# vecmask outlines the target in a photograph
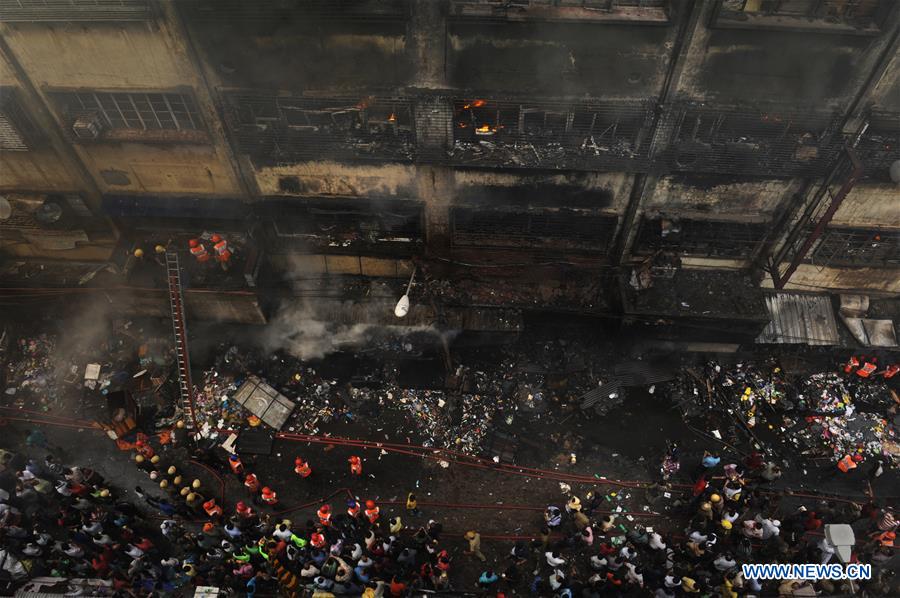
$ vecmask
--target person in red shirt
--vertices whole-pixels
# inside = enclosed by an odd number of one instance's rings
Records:
[[[818,517],[815,511],[808,512],[806,520],[804,522],[804,528],[808,531],[815,531],[821,528],[824,522]]]
[[[405,592],[407,587],[404,583],[400,581],[394,576],[392,579],[390,586],[390,594],[392,597],[399,598],[403,596]]]
[[[294,470],[296,474],[303,478],[307,478],[312,474],[312,470],[308,463],[299,456],[295,458],[295,465]]]
[[[260,483],[256,475],[250,472],[245,478],[244,485],[252,494],[256,495],[259,491],[260,487]]]
[[[330,505],[324,504],[318,509],[317,514],[319,520],[322,525],[327,526],[331,525],[331,510]]]
[[[354,476],[361,476],[363,472],[362,464],[359,456],[353,455],[348,460],[350,467],[351,474]]]
[[[705,477],[705,475],[701,475],[700,477],[694,485],[692,491],[694,497],[698,497],[705,491],[708,486],[708,483]]]

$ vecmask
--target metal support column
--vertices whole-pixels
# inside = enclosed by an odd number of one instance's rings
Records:
[[[819,185],[804,212],[794,226],[784,244],[770,262],[769,268],[775,289],[783,289],[815,243],[820,237],[847,195],[862,175],[863,169],[852,148],[846,147],[830,173]],[[837,185],[841,185],[834,194],[831,189]],[[787,266],[782,273],[781,265],[786,262]]]

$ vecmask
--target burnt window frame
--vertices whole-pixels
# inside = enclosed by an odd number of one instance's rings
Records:
[[[805,110],[792,106],[762,103],[751,105],[715,104],[689,100],[673,104],[668,110],[663,128],[670,132],[670,143],[662,152],[667,167],[672,171],[739,174],[758,176],[823,176],[840,151],[842,140],[839,130],[839,113],[812,108]],[[805,158],[803,148],[815,148],[815,154]]]
[[[646,137],[647,125],[652,119],[652,100],[632,100],[628,102],[565,101],[508,99],[475,95],[450,98],[452,148],[449,153],[450,160],[454,163],[491,166],[534,168],[609,169],[640,170],[647,166],[649,141]]]
[[[572,209],[517,210],[487,209],[475,206],[453,206],[450,215],[452,246],[462,248],[488,248],[501,249],[516,248],[587,252],[605,255],[609,253],[618,225],[618,215],[605,213],[588,213]],[[590,230],[592,234],[572,230],[570,222],[574,217],[587,220],[585,228]],[[505,227],[498,223],[501,215],[509,221]]]
[[[411,162],[416,158],[416,127],[415,108],[411,97],[371,95],[334,97],[312,97],[240,90],[230,90],[225,94],[226,120],[240,151],[263,163],[288,163],[299,160],[322,158],[341,160],[375,160]]]
[[[694,217],[659,214],[646,214],[641,217],[634,240],[632,253],[636,255],[651,255],[657,252],[674,253],[681,256],[716,259],[747,260],[752,259],[758,252],[769,230],[769,224],[764,222],[742,222],[731,220],[714,220]],[[662,224],[663,220],[676,221],[683,227],[688,222],[690,238],[681,238],[678,243],[665,243],[662,233]],[[721,250],[716,250],[713,243],[704,243],[703,239],[712,239],[717,237],[728,239]],[[659,235],[654,229],[659,223]],[[738,249],[730,252],[729,247]],[[713,249],[703,249],[704,245]],[[705,230],[705,234],[699,234]]]
[[[807,262],[822,267],[857,267],[894,268],[900,267],[900,230],[837,226],[827,226],[811,251]],[[872,243],[879,243],[877,248],[872,247]]]
[[[305,198],[293,198],[289,200],[273,197],[265,202],[264,210],[268,215],[272,233],[270,238],[274,244],[306,243],[328,253],[340,253],[351,252],[363,245],[385,249],[405,250],[421,245],[425,240],[424,203],[416,200],[390,200],[334,198],[325,199]],[[374,221],[383,224],[392,220],[395,224],[385,226],[370,226]],[[331,216],[334,230],[330,232],[326,227]],[[296,226],[293,230],[287,227]],[[355,225],[354,220],[361,223]]]

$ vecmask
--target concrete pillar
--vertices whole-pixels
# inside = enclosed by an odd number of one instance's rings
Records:
[[[411,13],[408,38],[414,69],[414,79],[411,86],[428,89],[440,89],[446,87],[446,2],[442,0],[414,0],[410,1]]]
[[[448,257],[450,252],[452,236],[450,212],[454,190],[454,179],[452,169],[437,165],[423,165],[417,170],[416,183],[417,196],[424,202],[426,249],[429,255]]]

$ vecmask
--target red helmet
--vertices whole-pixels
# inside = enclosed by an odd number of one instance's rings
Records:
[[[272,494],[272,490],[268,487],[263,487],[261,492],[263,493],[261,494],[267,495]]]
[[[366,508],[369,509],[374,509],[375,507],[376,506],[374,501],[370,499],[366,501]]]
[[[189,247],[194,248],[198,246],[200,244],[199,243],[198,239],[190,239],[189,242]]]
[[[143,448],[145,445],[143,441],[139,440],[137,442],[136,440],[135,446],[138,448]]]
[[[298,457],[295,458],[295,465],[302,465],[304,462],[302,458],[298,456]]]
[[[206,522],[203,526],[203,531],[206,532],[210,532],[214,529],[214,525],[210,522]]]
[[[215,506],[215,499],[211,499],[209,500],[203,504],[204,508],[211,508]]]
[[[323,512],[326,513],[330,512],[330,506],[329,504],[325,504],[319,509]]]
[[[211,237],[211,242],[216,243],[217,243],[222,240],[221,236],[218,234],[213,234]]]
[[[359,457],[354,455],[355,456],[352,456],[348,459],[353,463],[357,463],[361,460],[360,459]]]
[[[239,501],[236,506],[237,511],[243,511],[247,510],[247,507],[244,501]]]

